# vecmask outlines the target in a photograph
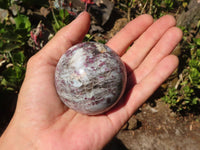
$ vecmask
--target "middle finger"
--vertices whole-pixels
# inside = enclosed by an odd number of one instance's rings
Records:
[[[122,60],[129,66],[131,70],[133,70],[139,66],[140,64],[153,47],[159,40],[162,36],[170,27],[175,26],[176,23],[175,18],[169,15],[165,15],[167,16],[164,16],[159,19],[154,23],[138,38],[130,49],[122,56]]]

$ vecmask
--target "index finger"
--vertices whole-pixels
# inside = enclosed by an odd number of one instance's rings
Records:
[[[116,53],[120,56],[124,55],[123,54],[128,48],[143,32],[153,23],[153,18],[149,15],[145,14],[138,17],[130,22],[123,28],[111,39],[110,39],[106,45],[108,45],[111,49],[115,50]]]

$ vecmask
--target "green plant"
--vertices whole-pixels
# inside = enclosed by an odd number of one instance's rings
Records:
[[[134,14],[141,14],[146,13],[151,14],[154,18],[158,18],[166,14],[171,13],[178,13],[181,9],[185,9],[187,7],[189,0],[136,0],[138,1],[132,0],[118,0],[115,5],[119,8],[128,12],[128,16],[127,17],[129,18],[131,14],[131,10],[132,12],[133,10]],[[134,15],[133,17],[135,17]]]
[[[18,91],[24,78],[25,68],[27,58],[27,54],[31,53],[31,55],[36,52],[30,52],[27,50],[32,48],[30,43],[31,41],[36,42],[38,37],[32,37],[31,34],[34,34],[35,28],[38,22],[33,22],[35,21],[30,22],[29,17],[26,13],[26,11],[22,12],[19,11],[17,15],[12,14],[11,6],[15,3],[20,6],[20,8],[28,9],[30,7],[37,9],[42,6],[47,8],[48,1],[44,0],[38,0],[34,1],[24,0],[19,1],[9,0],[4,1],[0,0],[0,8],[7,9],[9,13],[7,17],[0,23],[0,89],[12,90],[13,91]],[[51,1],[49,1],[51,12],[49,16],[47,16],[50,25],[54,30],[49,32],[55,33],[61,28],[69,23],[69,14],[67,10],[61,9],[56,10],[51,5]],[[40,35],[35,35],[38,36]]]
[[[176,105],[176,102],[177,104],[179,100],[178,99],[178,91],[174,88],[169,88],[168,91],[167,95],[164,96],[163,99],[165,102],[169,104],[173,107],[177,106]]]
[[[13,55],[9,54],[8,54],[9,56],[4,55],[4,57],[7,57],[7,59],[5,63],[7,64],[4,68],[4,69],[1,73],[0,78],[1,76],[0,83],[2,87],[2,88],[11,91],[18,91],[20,87],[24,77],[25,69],[24,63],[25,61],[25,57],[22,51],[17,52],[11,54]]]
[[[176,86],[176,88],[173,87],[168,89],[167,93],[162,99],[167,103],[168,103],[173,110],[184,114],[190,112],[199,114],[200,106],[200,39],[194,38],[193,38],[192,42],[188,44],[188,47],[190,51],[190,54],[187,59],[186,66],[183,70],[180,75],[180,80],[179,78],[180,83]]]
[[[52,8],[54,7],[51,7],[51,12],[53,17],[53,21],[52,25],[55,32],[56,32],[63,27],[67,25],[70,21],[69,16],[70,18],[68,11],[64,9],[60,9],[56,10]]]
[[[0,31],[0,35],[1,45],[0,43],[1,52],[9,52],[13,50],[17,49],[23,46],[26,42],[29,36],[29,32],[31,28],[31,24],[28,17],[24,15],[19,14],[14,18],[15,22],[15,25],[14,25],[10,23],[9,24],[5,22],[2,24],[0,24],[1,29]]]
[[[26,46],[27,41],[30,36],[29,32],[30,32],[31,28],[31,24],[28,17],[24,15],[20,14],[19,14],[15,17],[14,18],[15,24],[11,24],[13,23],[8,20],[0,24],[1,29],[0,30],[0,60],[1,64],[0,69],[0,89],[5,89],[13,91],[18,91],[20,87],[24,77],[25,69],[25,57],[24,53]]]

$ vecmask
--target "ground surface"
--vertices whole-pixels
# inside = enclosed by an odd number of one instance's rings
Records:
[[[166,150],[198,150],[200,147],[200,122],[197,121],[200,117],[182,117],[178,116],[169,109],[168,105],[158,100],[155,107],[151,107],[150,105],[146,104],[140,109],[140,111],[129,120],[128,124],[123,127],[126,129],[122,129],[105,149],[108,150]]]

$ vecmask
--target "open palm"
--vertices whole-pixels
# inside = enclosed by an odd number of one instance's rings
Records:
[[[58,150],[73,149],[75,150],[100,149],[108,143],[124,124],[138,108],[160,85],[174,70],[178,64],[178,58],[170,54],[182,37],[181,31],[175,27],[175,21],[173,17],[169,16],[165,16],[154,22],[151,16],[147,15],[143,15],[138,17],[129,23],[106,44],[118,53],[126,65],[128,72],[128,86],[124,96],[116,106],[108,112],[104,114],[96,116],[91,116],[83,115],[67,108],[60,100],[56,92],[54,82],[54,74],[56,65],[60,57],[68,48],[77,43],[82,41],[89,28],[90,22],[90,18],[87,12],[83,12],[79,17],[70,24],[59,31],[53,39],[39,52],[30,59],[27,66],[26,76],[19,95],[16,111],[9,126],[3,135],[0,142],[0,148],[6,145],[5,141],[11,136],[17,135],[20,137],[15,139],[10,139],[10,143],[15,143],[15,148],[20,150],[25,149],[49,150],[54,149]],[[6,146],[14,149],[11,144]]]

